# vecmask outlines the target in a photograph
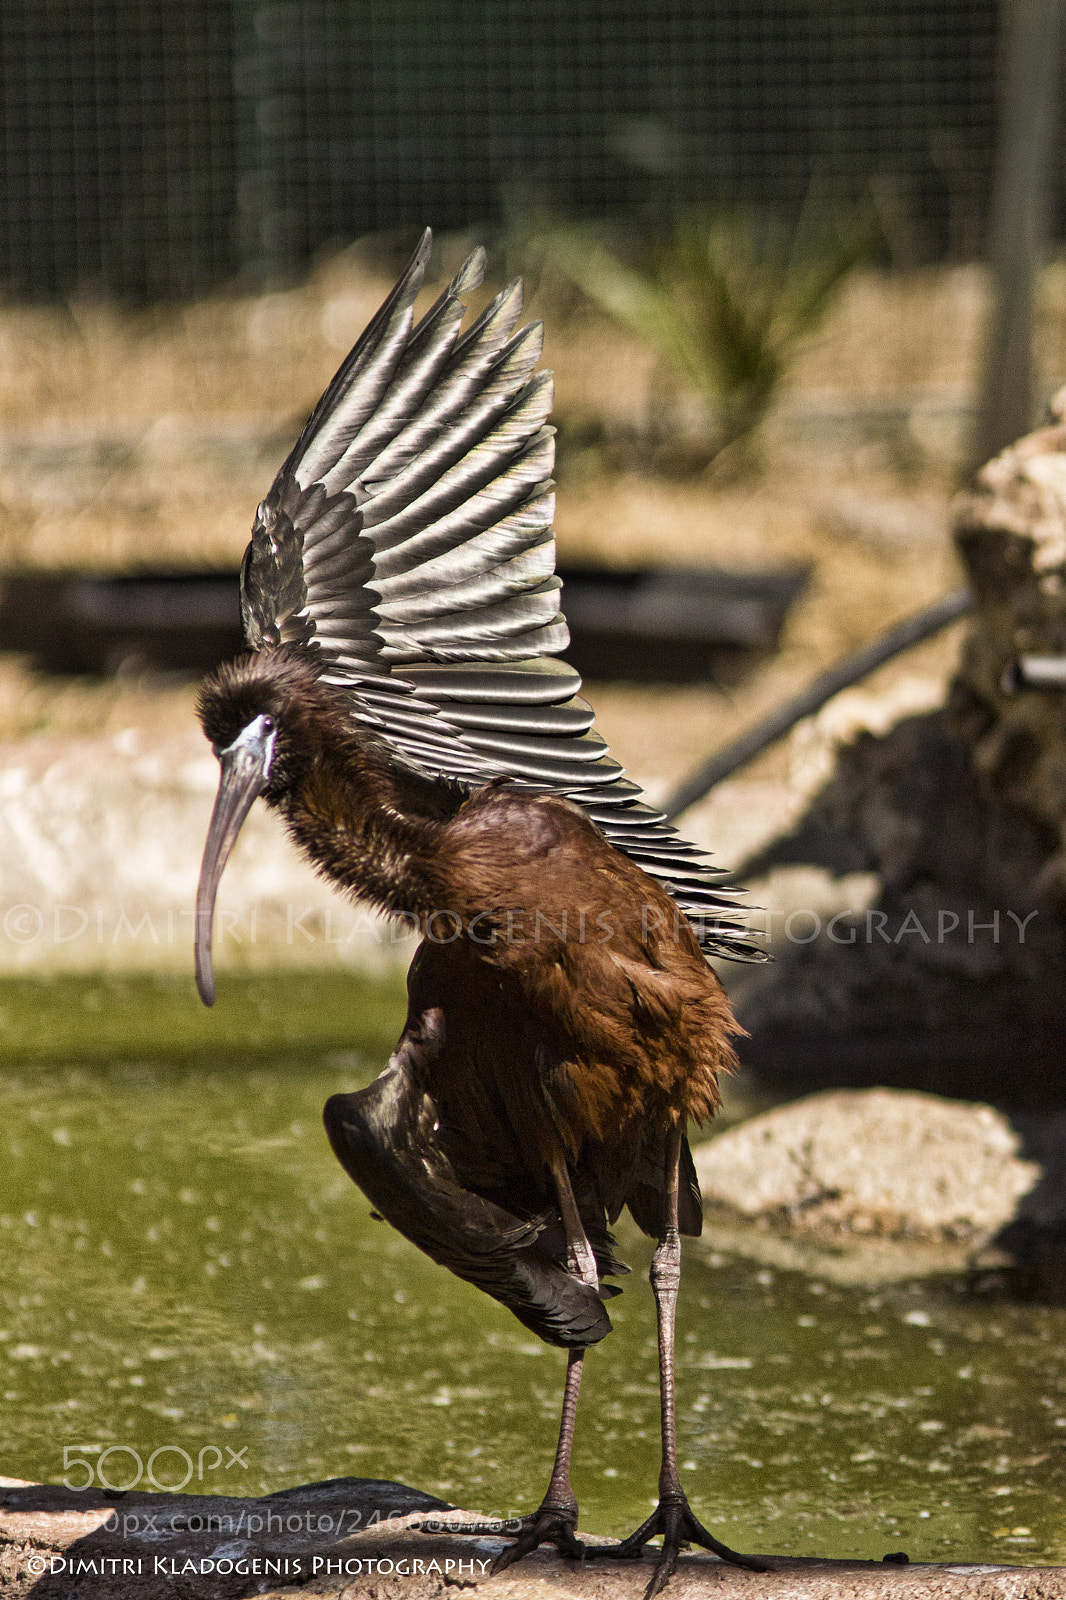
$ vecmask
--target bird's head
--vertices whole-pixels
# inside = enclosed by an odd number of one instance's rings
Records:
[[[280,649],[264,650],[223,665],[206,680],[199,693],[198,715],[221,766],[220,781],[204,850],[196,902],[196,980],[201,999],[210,1007],[216,998],[212,959],[212,928],[215,902],[221,877],[240,830],[257,796],[277,805],[290,792],[313,755],[312,729],[323,689],[314,666]]]

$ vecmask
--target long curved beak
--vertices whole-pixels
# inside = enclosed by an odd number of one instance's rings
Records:
[[[209,1007],[215,1003],[216,995],[212,956],[212,934],[215,903],[220,880],[240,830],[255,800],[266,787],[276,738],[272,724],[267,731],[258,725],[264,720],[258,717],[219,757],[221,774],[202,861],[196,901],[195,942],[195,964],[197,988],[204,1004]]]

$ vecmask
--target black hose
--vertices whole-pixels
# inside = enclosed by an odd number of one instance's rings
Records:
[[[914,616],[898,624],[880,638],[821,675],[814,682],[693,771],[662,804],[668,818],[674,819],[716,786],[786,734],[798,722],[812,715],[841,691],[861,680],[876,668],[931,637],[973,609],[971,590],[965,587],[946,596]]]

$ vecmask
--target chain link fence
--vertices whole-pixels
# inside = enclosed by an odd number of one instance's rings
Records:
[[[814,182],[871,190],[894,233],[917,258],[967,257],[980,248],[994,142],[998,7],[992,0],[631,0],[180,0],[5,0],[0,9],[0,282],[17,295],[49,296],[88,286],[142,298],[191,294],[240,273],[258,282],[293,273],[322,247],[375,230],[485,227],[508,205],[542,203],[582,216],[623,210],[680,173],[712,201],[796,202]]]

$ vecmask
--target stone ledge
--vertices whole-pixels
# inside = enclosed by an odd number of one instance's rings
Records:
[[[344,1478],[302,1486],[261,1498],[84,1491],[0,1478],[0,1590],[7,1600],[69,1600],[74,1593],[102,1600],[235,1600],[242,1596],[306,1594],[348,1600],[367,1593],[378,1600],[434,1600],[449,1590],[479,1586],[503,1540],[421,1531],[429,1518],[471,1519],[438,1499],[393,1482]],[[706,1594],[789,1600],[1066,1600],[1066,1568],[877,1563],[773,1558],[775,1571],[757,1575],[731,1567],[708,1555],[686,1555],[666,1592],[675,1600]],[[536,1552],[514,1570],[492,1581],[491,1594],[510,1600],[641,1600],[653,1563],[649,1554],[642,1563],[605,1561],[576,1566],[550,1550]]]

